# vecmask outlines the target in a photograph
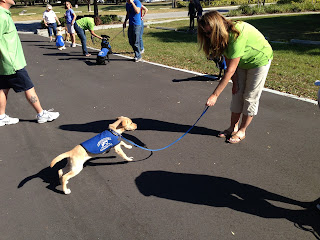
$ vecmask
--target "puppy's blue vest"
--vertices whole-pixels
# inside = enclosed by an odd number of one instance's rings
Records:
[[[56,46],[59,47],[63,47],[64,46],[64,42],[62,36],[60,35],[58,35],[56,41]]]
[[[100,154],[106,152],[106,151],[120,143],[121,139],[120,135],[111,130],[105,130],[105,131],[88,140],[84,141],[86,142],[81,143],[81,146],[85,148],[86,150],[87,151],[93,154]]]

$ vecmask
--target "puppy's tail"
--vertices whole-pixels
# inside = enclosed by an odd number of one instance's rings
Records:
[[[65,158],[69,157],[70,155],[70,153],[68,152],[67,152],[60,154],[60,155],[53,159],[50,165],[51,168],[58,162],[64,159]]]

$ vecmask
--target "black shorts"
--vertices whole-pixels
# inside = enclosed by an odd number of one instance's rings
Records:
[[[31,80],[25,68],[24,68],[20,70],[17,70],[15,74],[9,75],[0,75],[0,89],[8,89],[12,88],[15,92],[19,92],[26,91],[34,87],[34,85]]]

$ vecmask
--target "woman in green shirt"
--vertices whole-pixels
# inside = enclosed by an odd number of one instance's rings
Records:
[[[100,39],[102,39],[103,38],[94,33],[94,26],[97,26],[101,24],[102,22],[100,18],[98,17],[90,18],[92,17],[83,17],[75,22],[74,25],[75,30],[77,34],[80,39],[82,46],[83,54],[88,57],[89,56],[91,56],[91,54],[89,54],[86,46],[86,37],[85,30],[89,30],[91,34],[92,35]]]
[[[225,130],[219,133],[218,137],[226,137],[230,143],[238,143],[245,138],[247,128],[258,111],[259,101],[261,94],[269,69],[273,56],[273,52],[271,46],[261,33],[250,24],[243,22],[233,22],[227,19],[216,11],[211,11],[203,15],[198,23],[198,40],[200,47],[208,57],[218,57],[224,54],[227,64],[227,70],[218,85],[208,99],[206,103],[207,106],[214,106],[219,96],[226,86],[231,78],[234,86],[232,87],[231,118],[231,122],[229,127]],[[239,125],[241,115],[243,119]]]

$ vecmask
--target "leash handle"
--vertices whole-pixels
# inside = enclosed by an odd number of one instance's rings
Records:
[[[153,152],[154,151],[158,151],[163,150],[171,146],[182,139],[185,135],[191,131],[191,130],[198,122],[207,111],[209,107],[210,106],[206,106],[203,112],[194,124],[179,138],[170,144],[162,148],[156,149],[151,149],[145,148],[127,139],[122,136],[120,137],[122,138],[135,146],[141,148],[141,149]]]

